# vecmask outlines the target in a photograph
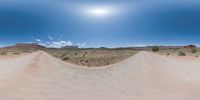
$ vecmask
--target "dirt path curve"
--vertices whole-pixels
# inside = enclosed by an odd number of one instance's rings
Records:
[[[117,64],[112,65],[99,68],[84,68],[77,66],[65,63],[53,57],[42,51],[37,52],[18,57],[8,59],[4,60],[0,60],[0,100],[199,100],[200,98],[200,62],[193,62],[174,60],[150,53],[142,51],[134,56],[127,59]]]

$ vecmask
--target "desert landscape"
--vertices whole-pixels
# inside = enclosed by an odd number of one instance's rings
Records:
[[[43,51],[65,62],[80,66],[87,67],[99,67],[114,64],[124,60],[136,54],[141,51],[144,51],[153,52],[160,55],[172,58],[179,59],[198,59],[200,55],[200,48],[196,47],[196,45],[176,46],[157,46],[137,47],[128,47],[108,48],[103,47],[99,48],[70,48],[70,46],[68,46],[61,48],[47,48],[40,45],[33,43],[34,44],[22,43],[21,44],[17,44],[15,45],[2,48],[0,48],[0,59],[13,57],[14,56],[18,56],[38,51],[39,50]]]
[[[132,99],[137,100],[186,100],[190,99],[195,100],[199,100],[199,84],[200,82],[199,73],[200,60],[197,55],[199,55],[198,49],[192,52],[193,48],[188,47],[176,49],[157,50],[152,52],[156,48],[152,47],[152,51],[147,48],[143,50],[136,48],[104,49],[95,48],[82,50],[80,49],[59,49],[55,51],[54,49],[37,48],[25,45],[22,47],[17,47],[1,48],[0,65],[0,98],[3,100],[64,100],[80,100],[84,99],[91,100],[114,100],[128,100]],[[92,60],[87,58],[87,56],[96,59],[110,61],[107,66],[101,61],[92,65],[96,64],[99,66],[90,66],[90,64],[84,63],[86,65],[81,67],[80,63],[72,60],[68,62],[60,56],[60,52],[69,52],[72,54],[77,53],[75,56],[71,55],[69,59],[73,59],[73,57],[77,57],[78,61],[82,60]],[[178,50],[184,51],[185,55],[180,55]],[[114,54],[114,56],[107,55],[106,52],[110,54]],[[122,56],[122,59],[114,60],[117,58]],[[91,53],[98,56],[90,56]],[[82,58],[82,54],[86,55],[86,57]],[[105,58],[99,59],[99,56]],[[87,51],[88,55],[84,53]],[[110,57],[110,60],[106,59]],[[18,51],[13,51],[13,49]]]
[[[200,13],[200,0],[0,0],[0,100],[200,100]]]

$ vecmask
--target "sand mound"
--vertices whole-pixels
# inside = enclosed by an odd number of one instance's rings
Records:
[[[193,62],[174,60],[150,53],[143,51],[128,59],[117,64],[112,65],[99,68],[84,68],[77,66],[65,63],[51,56],[44,52],[41,51],[15,58],[8,59],[0,61],[0,99],[3,100],[200,100],[200,85],[200,62]]]

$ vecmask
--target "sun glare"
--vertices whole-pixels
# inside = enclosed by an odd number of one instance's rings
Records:
[[[109,11],[110,12],[108,9],[100,8],[93,8],[95,9],[90,9],[89,12],[91,15],[98,16],[105,16],[109,15]]]
[[[86,11],[89,16],[98,17],[107,17],[111,15],[112,15],[113,12],[111,8],[101,7],[97,7],[99,8],[87,8],[85,11],[85,13]]]
[[[78,14],[85,15],[82,17],[86,18],[99,19],[108,19],[112,17],[112,18],[116,18],[118,15],[116,14],[121,13],[121,9],[118,9],[121,7],[111,6],[91,6],[85,5],[87,6],[82,6],[78,5],[77,8],[78,8],[77,10]]]

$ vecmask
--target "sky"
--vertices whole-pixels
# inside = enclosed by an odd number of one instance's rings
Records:
[[[38,43],[45,46],[59,48],[68,45],[77,45],[80,47],[119,47],[134,46],[157,45],[177,45],[200,44],[200,1],[196,0],[0,0],[0,46],[6,46],[13,45],[17,43]]]

